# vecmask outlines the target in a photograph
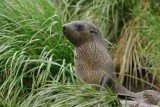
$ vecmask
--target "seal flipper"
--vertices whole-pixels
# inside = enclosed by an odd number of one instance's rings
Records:
[[[102,88],[101,86],[100,91],[111,91],[115,84],[114,79],[113,81],[110,77],[106,76],[103,76],[101,83]],[[122,99],[133,100],[134,100],[135,97],[128,95],[120,93],[116,93],[118,94],[113,94],[116,96]]]
[[[101,84],[102,88],[101,86],[100,91],[102,91],[111,90],[112,88],[112,86],[113,88],[115,84],[113,80],[112,82],[112,79],[110,77],[104,76],[103,77],[101,81]]]
[[[118,98],[130,100],[134,100],[136,98],[125,94],[118,93],[113,95],[118,96]]]

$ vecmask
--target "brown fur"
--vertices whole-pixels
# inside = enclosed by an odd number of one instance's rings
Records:
[[[143,92],[135,93],[132,92],[128,90],[120,84],[115,74],[115,71],[113,63],[111,58],[108,52],[108,50],[102,37],[100,32],[96,27],[96,26],[90,23],[83,21],[75,21],[67,24],[63,25],[63,33],[69,41],[73,44],[75,49],[74,58],[76,73],[76,75],[86,83],[95,84],[105,87],[105,85],[108,85],[114,93],[120,93],[125,94],[129,96],[133,97],[136,99],[141,99],[143,96]],[[155,92],[153,90],[149,91],[152,93],[152,91]]]
[[[63,26],[65,26],[65,30],[63,30],[64,35],[66,36],[75,47],[74,62],[75,62],[76,74],[79,78],[88,83],[94,84],[101,85],[101,83],[103,76],[107,75],[113,77],[111,78],[116,78],[114,72],[115,71],[114,68],[112,60],[110,56],[103,40],[100,32],[93,24],[82,21],[75,21],[77,22],[72,22],[66,25]],[[85,28],[81,31],[76,31],[75,28],[77,24],[81,24]],[[109,72],[106,72],[107,71]]]

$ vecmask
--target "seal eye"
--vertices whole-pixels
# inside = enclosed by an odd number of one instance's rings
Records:
[[[79,23],[76,27],[77,32],[78,31],[82,31],[84,28],[84,26],[80,24]]]

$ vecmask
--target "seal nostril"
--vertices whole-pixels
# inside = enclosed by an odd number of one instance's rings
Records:
[[[65,30],[66,28],[66,26],[62,26],[62,29]]]

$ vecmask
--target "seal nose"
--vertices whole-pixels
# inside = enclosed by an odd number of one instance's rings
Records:
[[[64,24],[62,27],[63,32],[65,29],[66,31],[66,26]]]

